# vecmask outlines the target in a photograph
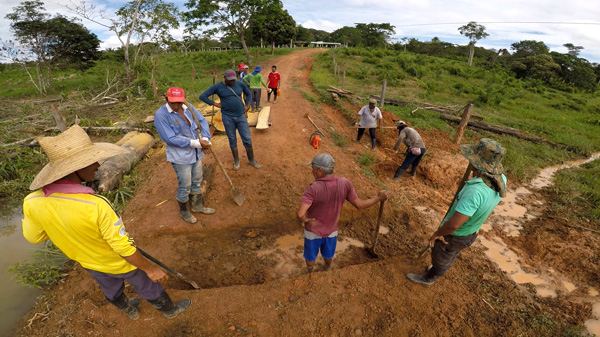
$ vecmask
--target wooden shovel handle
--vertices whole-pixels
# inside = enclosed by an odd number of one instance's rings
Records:
[[[383,213],[384,206],[385,200],[383,201],[381,201],[380,204],[377,222],[376,224],[374,236],[373,241],[373,250],[374,250],[378,240],[378,236]]]
[[[213,150],[212,147],[209,147],[210,151],[221,170],[230,186],[233,188],[234,188],[234,186],[229,176],[226,171],[221,162],[218,158],[216,154]]]

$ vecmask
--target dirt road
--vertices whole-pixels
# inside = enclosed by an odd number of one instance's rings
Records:
[[[428,259],[415,260],[412,255],[425,242],[444,214],[466,165],[447,135],[437,131],[421,131],[429,150],[417,177],[392,182],[390,178],[403,157],[389,151],[395,140],[395,129],[380,132],[372,178],[357,163],[357,157],[368,150],[368,136],[360,144],[354,141],[355,131],[339,113],[324,105],[318,113],[300,92],[312,92],[308,77],[314,55],[320,50],[302,50],[261,65],[266,69],[275,63],[282,76],[282,95],[276,104],[271,104],[272,127],[267,130],[251,130],[257,161],[263,166],[258,170],[247,164],[243,152],[241,168],[235,172],[225,135],[214,136],[213,144],[236,186],[246,195],[246,202],[239,208],[229,196],[229,188],[220,171],[215,173],[206,204],[216,209],[215,216],[198,215],[201,224],[191,225],[180,219],[175,199],[176,179],[162,149],[155,150],[139,169],[147,178],[123,215],[128,230],[140,247],[198,283],[204,289],[194,290],[187,284],[172,277],[165,285],[174,299],[192,298],[192,307],[174,320],[166,320],[147,303],[142,302],[140,320],[132,321],[109,304],[91,278],[78,266],[63,283],[53,289],[22,322],[19,334],[24,336],[83,335],[110,336],[384,336],[493,336],[538,335],[545,318],[571,328],[591,317],[591,304],[562,297],[542,298],[526,286],[518,286],[484,255],[484,246],[477,245],[464,252],[447,275],[428,288],[406,280],[406,273],[423,271],[428,264]],[[294,217],[305,187],[314,179],[305,164],[318,152],[329,152],[336,160],[336,174],[350,179],[361,198],[372,196],[384,186],[391,192],[386,205],[378,249],[384,260],[371,260],[361,245],[369,245],[378,207],[360,212],[346,204],[340,222],[340,245],[332,270],[321,272],[322,259],[318,261],[317,272],[305,275],[301,255],[301,228]],[[349,140],[346,147],[336,146],[328,133],[317,151],[309,145],[309,136],[314,130],[305,113],[323,130],[335,130]],[[600,287],[597,280],[585,280],[587,284]],[[384,117],[391,126],[391,115],[384,112]],[[133,295],[132,288],[126,287],[127,295]],[[204,163],[215,163],[208,155]]]

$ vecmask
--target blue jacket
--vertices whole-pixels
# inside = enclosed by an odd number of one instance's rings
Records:
[[[252,102],[252,96],[249,87],[240,81],[235,81],[233,85],[230,87],[235,93],[235,94],[230,90],[224,82],[216,83],[210,87],[199,96],[199,99],[210,105],[214,105],[214,101],[209,98],[212,94],[217,94],[219,97],[222,105],[221,112],[223,116],[238,117],[243,116],[245,103],[242,103],[242,93],[244,93],[246,102]]]
[[[200,148],[192,148],[190,145],[190,139],[199,139],[202,137],[211,138],[209,126],[204,116],[197,111],[194,107],[190,105],[197,118],[200,123],[201,137],[199,137],[197,129],[197,124],[192,115],[190,110],[184,105],[184,114],[191,125],[188,125],[184,119],[176,112],[172,110],[168,104],[165,104],[156,111],[155,116],[154,123],[160,137],[167,145],[166,153],[168,162],[179,164],[192,164],[206,156]]]

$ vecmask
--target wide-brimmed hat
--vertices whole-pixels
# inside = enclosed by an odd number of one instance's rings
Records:
[[[501,161],[506,151],[499,143],[491,139],[483,138],[476,144],[469,144],[460,146],[463,154],[476,169],[481,172],[493,175],[498,175],[504,173],[504,169]]]
[[[44,186],[54,182],[78,170],[116,155],[129,153],[126,149],[114,144],[108,143],[93,143],[85,131],[79,125],[74,125],[59,135],[52,137],[42,137],[38,138],[38,142],[43,150],[49,158],[49,163],[39,172],[30,186],[30,190],[36,190]]]

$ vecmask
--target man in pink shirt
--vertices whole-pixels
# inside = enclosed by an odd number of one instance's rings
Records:
[[[331,266],[337,243],[338,223],[343,204],[346,199],[355,207],[360,210],[370,207],[380,201],[387,200],[387,191],[380,191],[377,196],[366,200],[359,199],[351,183],[347,179],[333,175],[335,163],[331,155],[322,153],[315,156],[310,163],[315,181],[308,186],[303,195],[297,217],[304,227],[304,256],[309,274],[313,270],[319,250],[325,261],[325,270]]]

